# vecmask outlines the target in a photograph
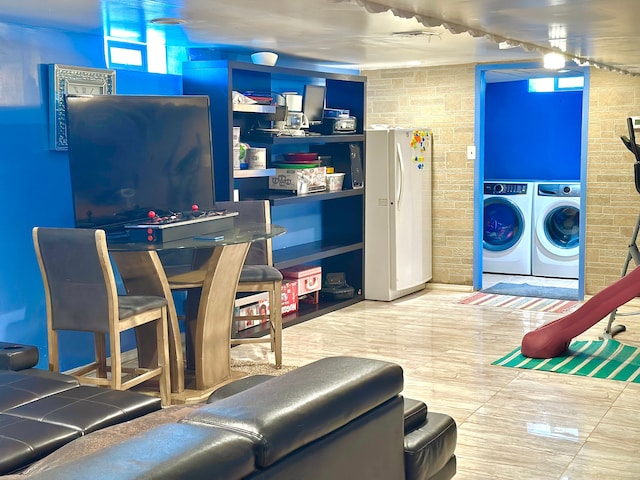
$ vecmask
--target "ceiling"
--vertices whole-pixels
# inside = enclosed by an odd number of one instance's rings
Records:
[[[592,65],[625,73],[640,74],[640,30],[634,21],[640,7],[636,0],[285,0],[20,0],[0,4],[0,22],[113,36],[146,42],[159,36],[169,45],[186,46],[202,51],[233,49],[248,51],[269,50],[279,53],[283,61],[290,57],[318,60],[321,64],[366,69],[523,61],[541,61],[543,53],[553,50],[562,52],[582,66],[587,60]],[[167,17],[184,19],[185,23],[180,25],[152,25],[149,20]]]

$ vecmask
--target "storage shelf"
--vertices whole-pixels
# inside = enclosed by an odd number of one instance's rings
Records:
[[[301,203],[322,201],[354,196],[363,196],[364,190],[362,189],[347,189],[339,191],[328,191],[312,193],[302,195],[288,194],[278,194],[270,193],[268,199],[272,206],[281,206]]]
[[[315,261],[334,256],[363,249],[365,243],[359,242],[351,244],[346,244],[330,243],[326,241],[318,241],[275,250],[273,252],[273,256],[274,266],[278,269],[286,268],[301,264]]]
[[[344,272],[347,278],[360,296],[340,301],[321,300],[319,305],[301,303],[297,314],[289,315],[284,319],[285,325],[298,323],[362,300],[364,251],[364,189],[353,189],[348,173],[352,167],[353,151],[359,150],[364,160],[366,136],[363,127],[366,123],[366,76],[343,73],[268,66],[228,60],[186,62],[183,66],[183,93],[188,94],[208,95],[211,100],[212,134],[215,146],[215,191],[218,201],[231,200],[237,189],[241,200],[269,200],[272,210],[272,219],[276,224],[280,219],[293,235],[299,216],[301,225],[306,225],[316,233],[311,237],[290,235],[286,241],[275,241],[275,245],[294,245],[273,250],[274,267],[281,269],[307,263],[318,263],[326,272]],[[301,136],[277,136],[266,131],[274,117],[268,115],[278,113],[278,106],[259,104],[232,104],[233,91],[277,92],[292,91],[303,92],[307,85],[325,86],[325,104],[329,107],[348,110],[357,120],[357,130],[353,133],[321,134],[317,132]],[[277,175],[275,168],[259,170],[233,170],[232,127],[240,127],[241,141],[249,143],[251,147],[266,148],[269,167],[277,164],[276,159],[293,152],[314,152],[331,158],[331,164],[337,172],[345,172],[345,189],[340,191],[327,191],[298,195],[292,191],[270,189],[270,177]],[[251,335],[256,331],[264,332],[264,326],[258,326],[241,335]],[[307,244],[295,245],[310,239],[318,240]]]
[[[287,145],[304,144],[302,145],[335,143],[345,143],[362,142],[365,138],[365,134],[345,134],[323,135],[288,136],[276,136],[254,135],[248,134],[246,138],[252,146]]]
[[[363,295],[356,295],[352,298],[343,300],[333,300],[333,301],[322,299],[322,295],[319,304],[310,304],[299,302],[298,312],[283,317],[283,327],[288,327],[340,309],[364,300]]]
[[[326,72],[288,67],[274,66],[267,66],[234,60],[204,60],[186,63],[185,69],[193,68],[196,69],[205,69],[210,68],[236,71],[252,72],[261,73],[270,77],[277,78],[301,77],[310,79],[315,78],[339,80],[362,83],[366,83],[366,76],[355,75],[347,73],[331,72]]]
[[[318,304],[311,304],[299,302],[297,312],[282,317],[283,328],[289,327],[328,313],[344,308],[364,300],[363,295],[356,295],[350,299],[338,300],[329,300],[321,299]],[[249,328],[233,334],[233,338],[255,338],[263,336],[269,333],[269,324],[265,323]]]
[[[275,105],[253,104],[233,104],[233,112],[252,113],[262,113],[264,114],[275,113],[276,109]]]

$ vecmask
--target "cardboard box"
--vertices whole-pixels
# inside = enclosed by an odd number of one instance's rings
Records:
[[[261,319],[234,321],[233,332],[235,333],[268,322],[268,315],[270,312],[268,292],[261,292],[256,294],[252,294],[242,297],[237,298],[235,301],[234,316],[265,315]],[[296,313],[299,305],[297,287],[297,281],[293,280],[283,280],[281,294],[281,309],[283,317],[289,314]]]
[[[299,194],[311,193],[326,190],[326,167],[312,167],[314,168],[288,169],[276,168],[276,175],[270,177],[269,185],[269,189],[293,191]]]
[[[245,295],[241,293],[237,295],[239,295],[235,300],[235,307],[241,307],[257,303],[265,303],[268,305],[269,296],[268,292],[259,292]]]
[[[297,281],[291,280],[283,279],[281,292],[282,314],[283,317],[290,314],[298,312],[298,298]]]
[[[262,317],[258,319],[250,319],[232,322],[234,325],[232,330],[234,333],[254,327],[268,322],[269,308],[268,300],[266,300],[239,307],[237,305],[234,309],[234,316],[248,316],[259,315]]]

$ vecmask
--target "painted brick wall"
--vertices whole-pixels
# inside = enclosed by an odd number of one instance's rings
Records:
[[[474,97],[475,75],[474,64],[412,69],[399,69],[362,72],[367,76],[368,124],[383,123],[398,126],[430,127],[434,132],[434,148],[432,196],[433,204],[433,255],[434,283],[472,285],[474,162],[466,160],[466,146],[474,144]],[[591,69],[589,106],[585,265],[585,293],[596,293],[619,278],[631,236],[640,211],[640,195],[636,192],[633,181],[633,157],[618,138],[627,134],[626,117],[640,114],[640,78]]]
[[[640,78],[591,69],[591,84],[589,100],[586,245],[585,270],[585,289],[587,293],[596,293],[619,278],[627,252],[627,247],[640,212],[640,196],[634,186],[633,168],[634,156],[621,142],[620,135],[628,136],[626,117],[640,115]],[[630,268],[636,265],[631,261]]]
[[[434,152],[432,172],[433,235],[433,283],[472,285],[473,247],[473,234],[474,162],[466,160],[466,146],[474,144],[474,104],[475,70],[473,65],[369,71],[362,72],[367,76],[367,120],[369,124],[386,124],[405,127],[427,127],[433,130]]]

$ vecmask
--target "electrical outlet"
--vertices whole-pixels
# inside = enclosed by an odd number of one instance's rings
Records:
[[[467,159],[470,160],[475,160],[476,158],[476,149],[474,145],[470,145],[472,146],[467,146]]]

